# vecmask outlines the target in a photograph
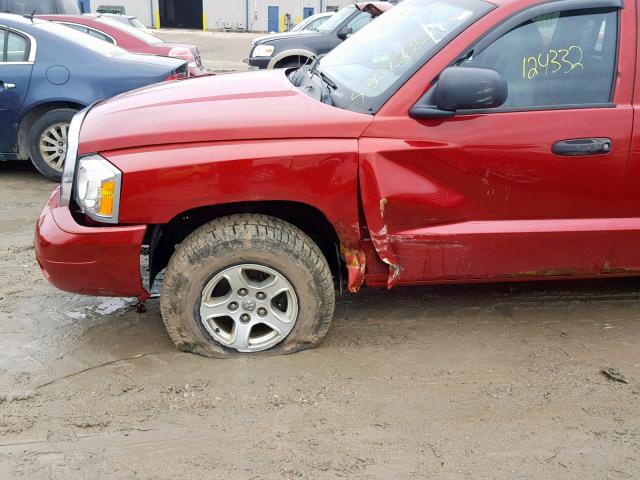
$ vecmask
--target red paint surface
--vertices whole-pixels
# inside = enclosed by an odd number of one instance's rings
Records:
[[[161,224],[190,209],[202,206],[251,201],[282,200],[304,203],[319,209],[336,228],[348,266],[350,288],[356,289],[364,278],[369,285],[467,282],[626,275],[640,275],[640,139],[637,100],[640,96],[636,68],[636,4],[628,1],[621,13],[619,57],[613,108],[599,108],[477,114],[437,120],[414,120],[407,114],[439,73],[496,23],[533,2],[511,0],[500,5],[444,48],[398,90],[374,117],[333,108],[306,97],[293,88],[281,70],[195,79],[138,90],[98,105],[88,114],[81,136],[80,154],[99,152],[124,172],[120,216],[122,224]],[[555,141],[588,137],[611,137],[614,149],[604,156],[560,157],[550,153]],[[123,279],[131,275],[134,259],[118,259]],[[58,248],[68,261],[81,261],[81,255],[63,244]],[[79,241],[102,248],[99,237],[78,232]],[[49,259],[46,248],[39,247],[39,257]],[[48,232],[42,219],[38,229],[42,236]],[[137,237],[131,245],[139,249]]]
[[[182,47],[188,49],[195,58],[199,57],[198,47],[194,45],[164,42],[156,44],[150,44],[124,30],[108,24],[101,22],[95,17],[83,15],[38,15],[35,17],[45,20],[56,22],[71,23],[90,27],[111,37],[116,41],[118,46],[132,53],[146,54],[164,56],[169,56],[169,52],[175,47]],[[188,67],[190,76],[199,76],[208,74],[205,68],[201,66]]]
[[[154,145],[175,145],[188,143],[250,140],[258,143],[266,140],[350,138],[355,141],[372,121],[371,116],[338,109],[316,101],[299,92],[288,80],[283,69],[215,76],[209,76],[159,84],[120,95],[96,106],[86,118],[81,134],[80,154]],[[172,165],[186,164],[188,160],[183,154],[168,159]],[[327,142],[309,152],[323,154],[325,146],[331,144]],[[291,163],[294,156],[288,155],[281,160],[283,164]],[[153,154],[148,154],[149,165],[153,164]],[[262,150],[269,154],[266,142]],[[233,154],[227,160],[236,158]]]
[[[55,190],[47,203],[37,222],[36,228],[35,245],[36,257],[45,277],[59,289],[75,293],[103,296],[119,296],[144,297],[148,294],[142,285],[139,264],[141,245],[147,226],[109,227],[94,228],[78,225],[69,212],[68,208],[59,206],[59,189]]]

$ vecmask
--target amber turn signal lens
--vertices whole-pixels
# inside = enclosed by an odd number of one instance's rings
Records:
[[[108,180],[101,184],[99,215],[105,215],[109,216],[113,214],[113,209],[115,189],[115,180]]]

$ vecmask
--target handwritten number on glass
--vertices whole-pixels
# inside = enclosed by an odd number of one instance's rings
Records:
[[[522,78],[526,80],[532,80],[538,76],[561,73],[566,74],[574,70],[584,68],[582,63],[583,57],[582,49],[578,46],[573,45],[568,48],[555,49],[551,49],[547,52],[540,53],[536,56],[525,56],[522,60]]]

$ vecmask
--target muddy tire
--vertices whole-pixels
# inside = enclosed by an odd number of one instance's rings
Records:
[[[335,305],[335,295],[333,279],[326,259],[316,244],[299,229],[279,219],[262,215],[245,214],[225,217],[206,224],[189,235],[177,248],[170,260],[162,286],[160,304],[163,319],[170,337],[179,349],[205,356],[221,358],[240,355],[261,355],[288,354],[316,346],[321,342],[330,327]]]
[[[67,140],[66,136],[72,119],[77,110],[65,108],[63,109],[55,109],[45,113],[37,119],[31,127],[28,133],[28,145],[31,162],[39,172],[50,180],[59,181],[62,176],[63,163],[66,152],[67,144]],[[54,146],[53,141],[59,144]]]

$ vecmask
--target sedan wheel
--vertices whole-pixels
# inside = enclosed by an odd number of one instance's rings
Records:
[[[57,171],[62,172],[64,161],[66,155],[67,141],[67,135],[69,127],[69,123],[57,123],[46,129],[41,135],[39,145],[40,153],[44,161],[52,168]]]
[[[62,175],[67,148],[67,139],[69,127],[76,110],[68,108],[51,110],[41,115],[31,126],[28,132],[28,143],[30,159],[38,171],[51,180],[59,181]]]

